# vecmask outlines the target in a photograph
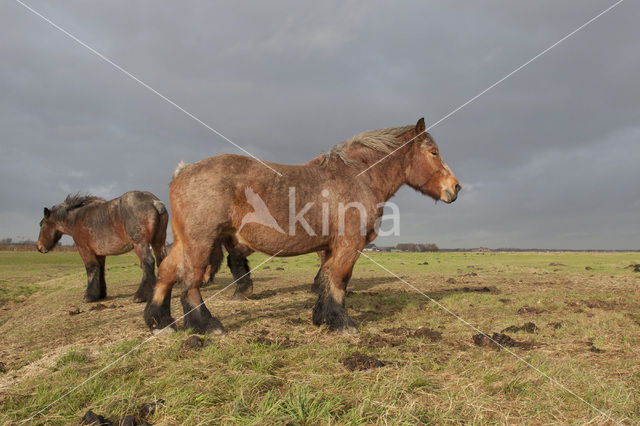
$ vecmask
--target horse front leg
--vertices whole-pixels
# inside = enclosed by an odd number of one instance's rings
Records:
[[[312,318],[315,325],[319,326],[326,323],[331,331],[339,331],[346,334],[353,334],[358,332],[355,323],[348,314],[345,305],[346,287],[350,278],[355,263],[359,255],[357,250],[342,249],[344,250],[335,251],[328,255],[318,275],[318,280],[320,289],[318,299],[313,309],[313,313]]]
[[[314,276],[314,281],[311,288],[311,293],[319,294],[322,286],[321,276],[322,268],[326,259],[328,256],[328,251],[318,251],[317,254],[321,263],[320,267],[315,277]]]
[[[137,244],[133,246],[136,253],[140,260],[140,266],[143,271],[143,275],[139,286],[133,298],[134,303],[146,302],[151,297],[155,283],[155,262],[148,244]]]
[[[96,256],[99,264],[99,281],[100,299],[104,299],[107,297],[107,293],[105,275],[105,264],[106,256]]]
[[[198,246],[193,246],[185,248],[183,252],[185,266],[182,271],[185,288],[181,296],[181,303],[183,307],[184,315],[184,329],[193,329],[196,333],[205,334],[203,333],[220,334],[224,333],[224,329],[220,321],[212,315],[204,303],[200,290],[205,269],[210,259],[210,248],[205,244]]]
[[[84,297],[84,302],[94,302],[103,298],[106,297],[106,285],[103,292],[101,286],[101,264],[97,256],[92,251],[78,246],[79,253],[84,263],[87,274],[87,288]]]

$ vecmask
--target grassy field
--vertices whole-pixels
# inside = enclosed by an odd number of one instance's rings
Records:
[[[342,336],[311,325],[311,309],[316,298],[308,291],[318,266],[315,255],[272,260],[253,272],[255,298],[244,302],[230,301],[231,288],[206,303],[228,330],[223,337],[203,336],[203,347],[187,348],[188,330],[152,338],[142,319],[143,306],[130,301],[141,275],[134,255],[107,258],[108,299],[100,305],[82,303],[86,275],[77,253],[0,252],[0,424],[17,424],[44,409],[30,424],[77,424],[88,409],[116,422],[126,415],[137,415],[141,403],[165,400],[146,421],[159,424],[320,424],[565,423],[640,424],[640,274],[627,266],[640,263],[640,253],[373,253],[368,255],[477,328],[490,335],[530,323],[525,329],[504,331],[512,340],[503,340],[511,352],[473,342],[476,331],[363,256],[359,258],[346,304],[361,330],[357,336]],[[232,282],[229,270],[222,270],[213,286],[204,289],[205,299]],[[50,404],[105,367],[102,372],[45,410]],[[172,308],[175,318],[183,313],[175,290]],[[267,257],[252,255],[250,264],[257,265]],[[554,382],[525,364],[524,360],[558,382]]]

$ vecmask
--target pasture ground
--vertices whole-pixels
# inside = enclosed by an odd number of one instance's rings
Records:
[[[146,341],[151,336],[142,319],[143,305],[131,303],[141,275],[133,254],[107,258],[108,299],[99,305],[82,303],[86,277],[77,253],[4,252],[0,252],[0,424],[15,424],[30,417],[95,373],[145,341],[147,342],[28,422],[38,424],[77,424],[88,409],[115,421],[129,414],[137,415],[139,405],[159,399],[166,401],[146,420],[159,424],[260,423],[319,424],[402,423],[609,423],[605,417],[504,350],[474,344],[472,329],[362,256],[357,264],[346,303],[361,332],[356,336],[343,336],[311,325],[311,310],[316,297],[308,291],[318,266],[316,255],[274,259],[253,272],[255,299],[242,302],[231,301],[232,288],[206,303],[228,330],[223,337],[203,336],[204,346],[188,349],[183,345],[191,333],[183,330]],[[367,253],[376,260],[487,334],[532,322],[536,329],[503,332],[523,344],[509,349],[615,419],[626,424],[640,423],[640,275],[627,265],[640,263],[640,253]],[[231,282],[229,270],[223,268],[214,285],[204,289],[205,299]],[[171,308],[175,318],[182,314],[176,287]],[[258,265],[266,256],[252,255],[251,266]]]

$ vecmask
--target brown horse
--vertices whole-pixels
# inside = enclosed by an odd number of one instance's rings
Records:
[[[134,298],[134,302],[143,302],[150,298],[155,282],[154,259],[149,246],[152,246],[158,266],[165,257],[165,243],[168,213],[163,203],[154,195],[149,192],[139,191],[130,191],[118,198],[108,201],[98,197],[91,196],[69,195],[64,202],[49,209],[44,207],[44,217],[40,223],[40,232],[36,246],[40,252],[45,253],[52,249],[64,234],[71,235],[86,268],[89,283],[84,298],[87,303],[106,298],[105,265],[105,256],[122,254],[134,249],[140,260],[143,276]]]
[[[204,304],[199,289],[203,274],[213,251],[218,250],[224,239],[270,255],[291,256],[317,251],[325,252],[318,279],[321,287],[312,317],[315,325],[327,324],[330,329],[349,333],[357,331],[344,306],[346,287],[361,249],[376,237],[385,202],[404,184],[435,199],[451,204],[462,187],[440,156],[436,143],[425,130],[424,120],[420,119],[415,126],[396,127],[362,133],[332,148],[330,152],[303,165],[286,165],[270,163],[282,176],[266,172],[263,165],[254,159],[238,155],[222,155],[208,158],[177,169],[170,187],[170,199],[175,245],[160,267],[153,296],[148,302],[143,316],[150,329],[161,329],[173,323],[170,313],[170,294],[176,280],[183,281],[186,286],[181,298],[184,311],[184,326],[200,332],[223,333],[222,324],[214,318]]]

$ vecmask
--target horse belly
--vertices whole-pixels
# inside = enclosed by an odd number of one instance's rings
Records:
[[[126,253],[133,249],[133,243],[129,242],[118,241],[111,244],[106,244],[108,245],[101,244],[96,247],[96,254],[101,255],[118,255]]]
[[[302,235],[295,236],[285,235],[269,230],[258,232],[251,226],[247,226],[239,232],[236,232],[235,236],[240,244],[244,245],[256,251],[271,255],[286,256],[294,256],[314,252],[326,247],[327,243],[326,238],[318,236]]]

